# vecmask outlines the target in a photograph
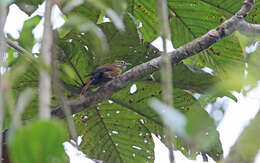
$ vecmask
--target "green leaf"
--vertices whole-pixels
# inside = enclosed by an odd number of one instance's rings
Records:
[[[173,87],[175,88],[179,88],[191,91],[191,92],[200,93],[204,93],[216,84],[217,80],[214,76],[196,67],[186,64],[181,63],[173,67]],[[160,81],[160,72],[155,72],[153,75],[154,78],[158,81]]]
[[[103,160],[106,162],[114,162],[112,163],[121,162],[130,162],[134,161],[137,162],[152,161],[154,160],[154,156],[153,152],[154,146],[152,139],[151,134],[141,122],[140,120],[142,117],[131,111],[126,109],[119,105],[115,103],[111,104],[107,102],[103,102],[100,106],[90,109],[83,113],[77,114],[76,119],[76,123],[79,128],[81,134],[83,134],[83,140],[80,146],[83,151],[91,157]],[[89,116],[88,120],[84,121],[83,120],[85,116]]]
[[[123,14],[125,13],[126,7],[127,6],[125,0],[88,0],[84,2],[82,1],[74,1],[70,0],[70,1],[65,2],[64,6],[65,12],[66,10],[67,15],[76,15],[81,16],[88,20],[91,20],[93,24],[94,23],[100,24],[100,18],[103,18],[104,14],[106,14],[114,24],[116,28],[122,31],[124,30],[124,25],[122,21],[123,19]]]
[[[236,1],[228,0],[224,2],[204,0],[200,0],[194,1],[195,0],[180,1],[168,0],[169,20],[171,31],[171,39],[175,48],[177,48],[203,35],[211,29],[216,27],[232,16],[233,16],[235,12],[239,10],[244,1],[242,0]],[[210,48],[200,54],[185,60],[184,62],[201,67],[207,66],[213,69],[216,75],[227,72],[231,66],[236,66],[243,74],[244,68],[244,58],[241,47],[239,45],[236,38],[231,36],[215,44]],[[152,41],[158,36],[157,27],[158,21],[157,17],[156,4],[154,0],[148,2],[137,0],[133,2],[128,0],[128,10],[135,18],[140,25],[139,28],[145,41]],[[259,12],[256,8],[254,13]]]
[[[255,1],[255,3],[253,9],[252,8],[249,14],[246,18],[248,21],[254,24],[259,24],[260,22],[259,14],[260,12],[259,8],[260,6],[260,1],[256,0],[258,1]]]
[[[236,1],[228,0],[224,2],[217,1],[201,0],[196,1],[190,0],[184,1],[178,1],[168,0],[169,10],[170,25],[172,30],[172,39],[174,47],[177,48],[201,36],[210,30],[216,27],[232,16],[234,15],[234,13],[240,9],[244,1],[240,0]],[[228,71],[232,67],[236,66],[242,74],[244,71],[244,58],[242,50],[238,43],[237,39],[233,36],[231,36],[222,40],[203,52],[199,55],[194,56],[187,59],[183,62],[202,67],[206,66],[213,69],[216,75],[224,73]]]
[[[23,27],[22,31],[21,32],[20,37],[18,41],[21,46],[27,50],[31,52],[32,50],[33,45],[34,47],[35,42],[32,32],[33,29],[37,26],[41,19],[41,17],[40,16],[36,16],[32,18],[25,21]]]
[[[16,63],[16,64],[13,65],[11,70],[10,72],[10,76],[11,74],[15,75],[15,77],[12,84],[12,94],[15,100],[16,99],[17,99],[21,92],[25,90],[27,88],[33,88],[37,89],[38,87],[38,78],[39,76],[37,67],[34,64],[27,61],[21,56],[18,57],[20,57]],[[38,94],[34,96],[31,103],[27,106],[24,112],[22,119],[25,120],[31,119],[33,117],[37,115],[38,109]],[[25,69],[21,72],[17,71],[16,73],[17,69]]]
[[[65,13],[68,17],[71,15],[76,15],[84,17],[86,19],[90,20],[94,23],[97,22],[98,19],[101,12],[101,11],[96,8],[92,6],[87,2],[82,3],[82,1],[79,1],[79,3],[75,5],[77,6],[71,5],[76,0],[67,0],[63,5],[65,10],[69,10],[69,12]],[[72,6],[73,8],[70,7]]]
[[[7,65],[11,66],[16,60],[17,56],[18,58],[18,53],[13,49],[9,47],[7,48],[8,56],[8,57],[6,61],[7,63]]]
[[[222,146],[219,137],[218,131],[216,130],[216,126],[214,122],[214,121],[204,109],[197,103],[192,106],[193,109],[192,109],[188,112],[186,114],[188,121],[186,128],[189,135],[193,139],[190,139],[191,144],[196,143],[194,148],[197,149],[201,150],[201,152],[206,153],[216,161],[221,159],[223,154]]]
[[[200,67],[204,67],[206,66],[214,70],[214,74],[220,78],[221,76],[219,75],[225,75],[224,79],[229,76],[224,73],[226,73],[232,68],[236,67],[236,70],[242,74],[244,73],[245,68],[243,51],[238,42],[237,38],[233,35],[226,38],[224,39],[219,42],[218,42],[211,47],[200,54],[189,58],[183,61],[186,63]]]
[[[220,24],[233,15],[236,11],[240,9],[241,5],[243,4],[243,0],[239,0],[235,2],[231,0],[228,0],[224,2],[216,1],[205,0],[201,0],[193,1],[195,0],[180,1],[168,0],[169,10],[170,26],[172,30],[172,39],[173,43],[176,48],[186,43],[191,41],[196,38],[201,36],[207,32],[211,29],[214,28]]]
[[[59,122],[55,121],[35,121],[21,128],[16,132],[14,136],[10,138],[9,147],[12,162],[17,163],[47,163],[45,162],[54,163],[58,163],[58,162],[62,163],[66,161],[66,157],[64,149],[62,144],[65,140],[66,133],[64,129],[64,125]]]
[[[71,28],[69,27],[76,28],[77,31],[81,32],[78,36],[76,35],[71,35],[74,37],[81,37],[85,39],[87,39],[82,36],[86,34],[87,32],[87,37],[92,39],[90,43],[95,47],[94,51],[96,54],[97,55],[106,54],[108,49],[108,47],[106,37],[103,32],[97,25],[81,16],[75,15],[70,15],[70,17],[68,17],[68,20],[66,24],[65,28]],[[73,32],[73,34],[76,34],[76,32]],[[68,38],[70,34],[68,34],[67,37]],[[73,38],[76,39],[78,38]],[[82,44],[81,41],[80,43]]]
[[[157,5],[155,0],[144,1],[142,0],[136,0],[133,2],[132,0],[128,0],[128,12],[130,12],[135,18],[139,24],[139,28],[143,36],[143,38],[144,40],[149,42],[153,41],[157,36],[158,38],[158,24],[157,9],[156,7]]]
[[[78,129],[79,134],[83,136],[83,141],[81,145],[82,150],[91,157],[109,162],[127,162],[129,158],[134,159],[139,162],[149,161],[148,156],[153,159],[153,153],[151,153],[153,146],[153,141],[151,138],[151,132],[162,138],[161,140],[166,144],[165,136],[163,131],[164,127],[162,121],[155,111],[151,110],[148,104],[148,100],[152,97],[161,98],[161,85],[158,83],[149,81],[151,82],[137,82],[137,91],[132,94],[129,92],[129,88],[125,88],[117,93],[111,98],[112,102],[104,102],[94,108],[88,109],[86,112],[78,113],[75,119]],[[200,126],[206,126],[199,123],[200,121],[196,120],[196,125],[198,134],[209,132],[213,136],[209,137],[203,137],[206,142],[211,142],[214,146],[205,145],[205,147],[192,147],[189,145],[184,143],[181,139],[177,138],[178,142],[178,149],[182,151],[189,158],[195,158],[197,152],[203,152],[208,154],[214,158],[219,159],[222,153],[217,151],[222,151],[221,145],[215,145],[214,143],[219,141],[218,135],[213,121],[206,112],[199,105],[194,97],[188,93],[180,89],[174,89],[174,105],[179,111],[183,112],[190,122],[189,125],[192,125],[193,117],[202,117],[201,122],[210,122],[209,125],[201,130]],[[137,146],[141,148],[141,150],[135,150],[133,146]],[[192,135],[197,132],[192,132],[191,136],[195,138],[198,135]],[[195,113],[188,113],[195,108]],[[190,150],[194,150],[192,154],[189,153]],[[150,151],[149,154],[144,151]]]
[[[246,90],[245,91],[244,93],[251,90],[257,86],[259,78],[258,71],[260,67],[259,61],[260,59],[259,54],[258,41],[260,37],[257,35],[256,34],[247,36],[237,32],[235,33],[240,42],[241,47],[242,47],[245,54],[245,60],[247,65],[246,70],[246,75],[240,76],[236,71],[232,69],[231,71],[233,72],[231,77],[237,79],[242,86],[249,86],[250,88]]]
[[[106,14],[114,24],[116,28],[122,31],[124,31],[124,25],[122,21],[122,15],[118,15],[112,8],[110,8],[106,5],[105,1],[99,0],[88,0],[87,2],[93,6],[105,12]],[[113,0],[112,2],[112,6],[116,8],[113,8],[115,9],[122,14],[122,10],[123,12],[125,7],[126,9],[126,5],[124,0]]]
[[[181,146],[189,145],[189,148],[193,153],[190,157],[196,156],[196,151],[199,151],[203,153],[207,153],[210,156],[215,160],[221,159],[223,153],[217,130],[213,120],[203,108],[197,103],[193,104],[190,110],[182,114],[177,110],[170,107],[164,104],[157,100],[153,99],[150,104],[153,109],[157,111],[164,121],[164,123],[170,130],[171,128],[172,133],[177,135],[179,139],[175,143],[179,144],[180,139],[185,143]],[[179,150],[180,146],[176,145]],[[185,154],[189,154],[186,153],[187,149],[186,148]],[[182,147],[182,151],[184,151]]]
[[[187,120],[185,116],[179,111],[178,110],[171,107],[156,99],[151,99],[150,104],[151,108],[153,108],[160,116],[163,121],[163,122],[171,131],[173,133],[177,135],[184,140],[187,139],[187,135],[185,129]]]

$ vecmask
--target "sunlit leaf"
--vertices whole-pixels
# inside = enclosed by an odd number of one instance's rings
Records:
[[[17,163],[44,163],[48,162],[53,163],[61,162],[62,163],[66,161],[65,151],[62,144],[65,140],[65,132],[64,127],[61,123],[54,121],[35,121],[19,129],[15,134],[15,135],[10,138],[9,147],[12,162]]]
[[[41,19],[41,17],[40,16],[36,16],[32,18],[25,21],[23,27],[22,31],[21,32],[20,37],[18,41],[20,45],[30,52],[32,51],[32,47],[33,47],[35,43],[34,38],[32,32],[33,29],[37,26]]]

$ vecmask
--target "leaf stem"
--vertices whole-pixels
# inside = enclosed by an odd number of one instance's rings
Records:
[[[4,28],[6,17],[6,5],[4,1],[0,1],[0,130],[1,132],[3,128],[4,116],[4,87],[5,89],[4,82],[4,72],[1,70],[5,70],[5,65],[4,61],[6,44],[5,45],[4,32]],[[0,163],[2,163],[2,148],[3,146],[2,142],[3,138],[2,131],[0,134]]]

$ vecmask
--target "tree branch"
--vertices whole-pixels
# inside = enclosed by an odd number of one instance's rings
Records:
[[[96,92],[92,93],[88,93],[86,96],[82,96],[70,102],[69,105],[70,105],[72,114],[74,114],[87,109],[88,108],[110,98],[113,94],[126,87],[132,83],[158,70],[161,63],[162,56],[160,56],[140,65],[136,66],[118,77],[106,83],[103,87],[99,88]],[[236,31],[240,29],[240,24],[248,14],[248,13],[252,8],[254,4],[254,0],[245,0],[244,4],[238,12],[233,16],[220,25],[216,28],[211,30],[207,33],[202,36],[183,46],[170,53],[171,61],[172,64],[175,65],[185,59],[194,55],[198,54],[204,50],[208,48],[215,43],[232,34]],[[52,111],[52,115],[56,116],[60,118],[64,118],[64,114],[60,106]]]
[[[243,34],[247,35],[248,36],[255,36],[255,34],[259,34],[260,32],[260,25],[258,24],[251,24],[245,21],[241,21],[240,24],[238,31],[242,33]]]
[[[10,40],[7,38],[5,38],[5,40],[8,45],[9,46],[16,50],[18,52],[22,54],[27,54],[31,55],[32,54],[25,49],[14,42]]]
[[[160,29],[159,27],[160,34],[162,38],[163,48],[162,58],[161,61],[162,63],[160,69],[161,78],[162,94],[163,100],[168,106],[172,107],[173,105],[173,97],[172,76],[172,67],[169,54],[167,54],[167,48],[166,41],[171,38],[170,34],[170,30],[169,26],[167,1],[165,0],[157,0],[157,11],[159,19]],[[166,140],[168,143],[169,159],[170,163],[174,163],[174,155],[173,150],[174,152],[174,146],[171,140],[171,136],[168,128],[166,128],[164,132],[166,135]]]
[[[52,68],[53,70],[52,75],[53,85],[52,83],[53,89],[53,90],[55,93],[59,103],[62,107],[65,114],[68,126],[68,129],[72,140],[74,140],[74,143],[71,143],[77,148],[78,148],[78,144],[77,139],[78,138],[75,125],[73,119],[71,115],[71,110],[68,104],[67,104],[69,100],[64,95],[64,88],[62,83],[60,82],[62,81],[59,76],[58,71],[58,61],[56,53],[56,46],[53,46],[52,49],[52,54],[53,52],[52,59]],[[56,44],[57,40],[57,33],[55,32],[53,41],[54,45]]]

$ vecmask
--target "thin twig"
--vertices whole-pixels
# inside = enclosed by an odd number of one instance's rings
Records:
[[[166,39],[170,39],[171,38],[170,33],[170,31],[168,19],[168,12],[167,1],[165,0],[157,0],[158,8],[158,13],[160,28],[160,33],[162,38],[163,44],[163,49],[161,65],[160,64],[161,70],[161,77],[162,93],[163,99],[166,104],[170,106],[173,106],[173,97],[172,78],[172,68],[170,60],[170,56],[171,55],[167,54],[167,50]],[[169,145],[169,159],[171,163],[174,163],[174,159],[173,148],[170,137],[168,129],[166,127],[165,131],[167,140]]]
[[[18,45],[18,44],[12,41],[7,38],[5,38],[5,40],[7,44],[18,52],[22,54],[27,54],[32,55],[32,54],[22,47]]]
[[[167,104],[170,106],[172,106],[173,102],[172,93],[172,68],[170,60],[170,56],[171,55],[167,54],[167,48],[166,41],[167,37],[169,40],[170,36],[170,32],[168,20],[168,13],[167,2],[164,0],[157,0],[158,7],[159,21],[160,27],[160,31],[163,42],[163,49],[161,65],[160,64],[161,70],[161,78],[162,86],[163,98],[166,104]]]
[[[4,75],[2,71],[4,69],[5,69],[4,57],[5,53],[5,45],[6,47],[4,36],[4,28],[6,17],[6,2],[2,1],[0,3],[0,131],[2,131],[3,127],[4,115]],[[2,141],[3,137],[2,132],[0,134],[0,163],[2,162],[2,145],[3,147]]]
[[[51,20],[52,0],[46,0],[45,6],[44,23],[43,41],[42,42],[41,56],[43,60],[44,64],[48,68],[50,68],[51,62],[51,57],[52,51],[51,51],[53,39],[52,36],[52,31]],[[39,117],[43,119],[48,119],[50,116],[50,101],[51,89],[51,85],[50,72],[43,69],[43,68],[40,70],[39,89]]]
[[[62,107],[67,121],[69,132],[71,136],[72,140],[74,140],[75,144],[70,143],[77,148],[78,148],[78,144],[77,139],[78,138],[75,125],[73,120],[72,118],[71,109],[69,105],[68,104],[68,100],[64,95],[64,84],[62,84],[62,80],[60,78],[58,74],[58,66],[57,62],[58,60],[56,54],[56,46],[53,46],[52,51],[52,65],[53,71],[52,75],[53,85],[53,90],[57,96],[59,103]],[[56,39],[55,35],[56,37],[58,35],[54,34],[54,44],[56,43]]]

